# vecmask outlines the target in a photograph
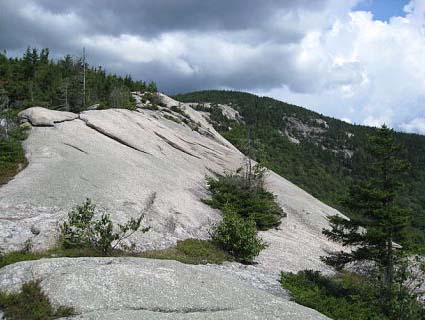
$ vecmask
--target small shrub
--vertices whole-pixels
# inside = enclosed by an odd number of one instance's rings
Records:
[[[212,195],[211,199],[203,199],[204,202],[214,208],[222,210],[226,207],[231,207],[237,214],[243,218],[254,220],[259,230],[267,230],[271,228],[279,226],[281,218],[285,216],[281,208],[275,201],[275,196],[264,188],[264,169],[258,165],[248,172],[248,168],[244,173],[241,168],[235,173],[220,175],[216,178],[207,177],[208,187]]]
[[[43,320],[54,319],[71,316],[74,314],[74,310],[71,308],[60,307],[55,310],[50,303],[46,295],[41,290],[39,282],[35,281],[24,284],[22,287],[21,292],[8,294],[6,293],[0,293],[0,308],[4,313],[5,319],[28,320]]]
[[[89,198],[83,204],[75,207],[68,215],[68,220],[63,223],[61,227],[62,235],[62,245],[65,249],[80,248],[92,248],[98,250],[105,255],[109,254],[112,250],[116,249],[120,243],[140,229],[143,215],[136,219],[132,218],[126,223],[122,225],[118,225],[118,231],[114,231],[114,226],[108,214],[102,214],[100,219],[94,220],[95,212],[95,205],[91,203]],[[150,228],[142,228],[141,232],[147,232]]]
[[[239,216],[235,211],[230,208],[225,208],[223,219],[219,224],[213,227],[210,233],[213,243],[217,245],[220,248],[232,255],[237,260],[243,263],[251,263],[266,246],[264,242],[257,235],[256,223],[252,218],[244,219]]]

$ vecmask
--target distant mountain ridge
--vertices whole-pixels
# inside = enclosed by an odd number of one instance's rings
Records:
[[[352,180],[365,178],[365,171],[368,161],[365,152],[367,138],[376,128],[359,125],[355,125],[311,111],[307,109],[266,97],[259,97],[249,93],[233,91],[209,90],[176,95],[175,99],[184,102],[196,102],[195,109],[205,109],[205,103],[209,104],[212,124],[223,136],[244,153],[250,155],[255,159],[326,203],[350,215],[340,204],[340,199],[347,191]],[[412,210],[413,215],[412,229],[409,235],[414,244],[404,243],[414,248],[423,247],[425,242],[425,171],[425,136],[396,132],[397,139],[406,146],[406,156],[412,166],[410,173],[405,177],[405,190],[400,196],[400,203]],[[215,108],[219,105],[228,105],[237,110],[243,121],[231,120],[222,115],[221,108]]]

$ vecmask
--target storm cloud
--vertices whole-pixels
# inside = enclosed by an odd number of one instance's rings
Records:
[[[28,46],[49,47],[58,57],[68,53],[79,55],[85,46],[91,65],[103,65],[107,70],[121,74],[131,74],[135,78],[157,81],[160,89],[170,94],[200,89],[221,88],[244,90],[272,96],[353,122],[377,125],[384,122],[401,130],[425,132],[424,118],[425,102],[425,0],[413,0],[405,8],[405,15],[385,21],[374,20],[372,13],[354,10],[360,0],[301,0],[297,1],[283,0],[221,0],[203,1],[197,0],[115,1],[111,0],[71,1],[39,0],[0,0],[0,48],[8,51],[10,55],[20,54]]]

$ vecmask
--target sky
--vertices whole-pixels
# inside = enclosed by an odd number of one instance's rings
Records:
[[[375,19],[384,21],[388,21],[391,17],[398,16],[404,16],[404,8],[409,2],[409,0],[366,0],[364,1],[360,1],[354,8],[354,10],[363,11],[369,11],[373,13]]]
[[[234,89],[269,96],[314,110],[353,123],[378,126],[385,123],[397,130],[425,134],[425,0],[183,0],[78,0],[68,1],[46,0],[0,0],[0,50],[7,50],[8,55],[21,55],[27,46],[46,47],[57,57],[67,54],[80,55],[84,46],[91,65],[102,65],[106,70],[124,75],[131,74],[133,78],[157,82],[160,91],[172,94],[204,89]]]

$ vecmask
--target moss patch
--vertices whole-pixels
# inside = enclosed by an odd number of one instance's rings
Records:
[[[209,241],[193,239],[188,239],[183,241],[178,241],[176,246],[171,248],[162,250],[148,251],[140,254],[141,257],[156,259],[176,260],[188,264],[221,264],[226,261],[231,261],[232,257],[223,251],[219,249]]]

